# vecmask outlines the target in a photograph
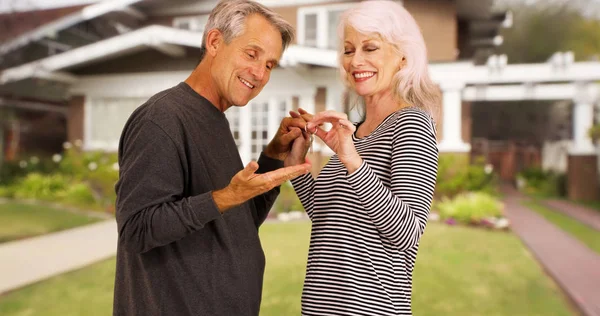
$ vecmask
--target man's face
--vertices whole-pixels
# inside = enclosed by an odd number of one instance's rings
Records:
[[[255,14],[247,17],[245,23],[244,32],[228,44],[224,42],[219,47],[213,61],[211,72],[216,85],[220,105],[223,110],[233,105],[244,106],[252,99],[257,96],[269,80],[272,69],[276,66],[282,54],[282,41],[280,32],[261,15]]]

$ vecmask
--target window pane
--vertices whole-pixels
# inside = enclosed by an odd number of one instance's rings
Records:
[[[305,15],[305,45],[308,46],[316,46],[317,40],[317,15],[315,14],[309,14]]]

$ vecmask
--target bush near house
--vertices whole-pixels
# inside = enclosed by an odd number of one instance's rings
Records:
[[[545,171],[540,168],[527,168],[517,174],[517,188],[524,193],[530,195],[540,197],[562,197],[566,196],[566,175],[550,171]]]
[[[98,151],[86,152],[81,149],[81,141],[74,144],[68,143],[64,144],[65,149],[63,155],[56,154],[51,157],[40,158],[32,157],[3,165],[0,181],[0,197],[37,200],[62,203],[70,206],[114,212],[114,204],[116,200],[114,186],[118,178],[117,154]]]
[[[485,162],[484,157],[478,157],[470,164],[466,157],[455,155],[440,155],[438,165],[437,183],[435,190],[435,199],[450,198],[465,192],[485,192],[491,194],[497,194],[497,178],[493,172],[493,167]]]
[[[503,218],[503,204],[495,197],[489,194],[482,192],[466,192],[451,198],[444,197],[439,201],[435,202],[434,209],[438,212],[441,219],[450,224],[459,223],[469,225],[481,226],[499,228],[504,228],[508,225]]]

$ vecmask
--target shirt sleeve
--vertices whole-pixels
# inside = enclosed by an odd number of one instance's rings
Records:
[[[255,223],[257,228],[264,222],[276,199],[280,192],[280,186],[277,186],[269,191],[253,198],[255,206]],[[267,156],[262,152],[258,161],[259,169],[255,172],[260,174],[276,170],[283,167],[283,161],[271,158]]]
[[[437,173],[438,153],[434,127],[432,121],[423,113],[405,112],[397,119],[393,142],[391,160],[391,185],[387,188],[374,172],[366,161],[353,173],[347,176],[349,182],[381,235],[389,240],[398,250],[403,251],[411,248],[417,245],[425,229],[432,202]]]
[[[311,221],[313,220],[314,198],[314,193],[315,179],[313,178],[311,173],[308,173],[291,180],[292,185],[300,201]]]
[[[222,216],[212,197],[212,193],[208,192],[190,197],[184,197],[185,172],[180,154],[172,139],[157,125],[150,121],[146,121],[137,126],[130,126],[122,137],[119,152],[120,177],[115,187],[117,195],[116,216],[119,233],[119,243],[130,251],[142,253],[178,240],[202,228],[208,223]]]

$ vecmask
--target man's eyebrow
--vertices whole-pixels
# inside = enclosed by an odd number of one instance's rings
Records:
[[[264,52],[264,49],[263,51],[262,47],[252,44],[249,44],[248,47],[249,48],[253,49],[260,52]]]

